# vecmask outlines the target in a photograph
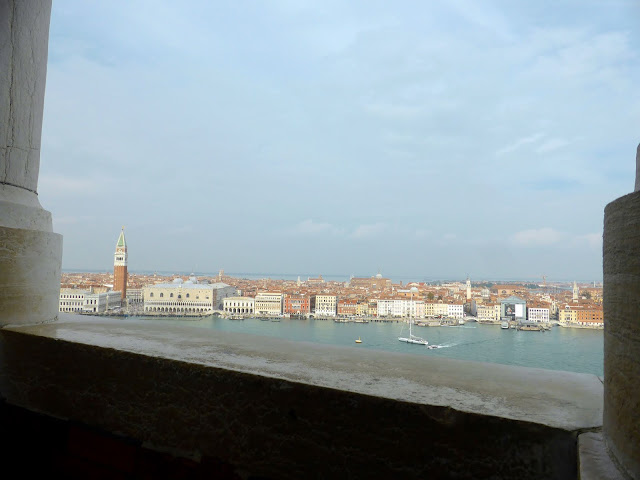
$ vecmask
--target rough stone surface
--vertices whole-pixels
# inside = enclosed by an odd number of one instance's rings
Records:
[[[605,448],[602,433],[591,432],[583,434],[578,437],[579,473],[580,480],[626,480],[614,464]]]
[[[62,247],[62,236],[56,233],[33,230],[0,227],[0,287],[0,326],[20,324],[40,323],[53,321],[57,318],[60,286]]]
[[[51,7],[51,1],[32,0],[0,0],[0,182],[36,192],[39,168],[42,121],[48,50],[49,23]]]
[[[637,148],[636,161],[636,176],[635,187],[634,191],[636,192],[640,191],[640,143]]]
[[[189,327],[170,327],[159,322],[64,317],[56,324],[0,329],[0,391],[10,403],[87,425],[194,458],[214,457],[233,466],[243,477],[290,478],[576,478],[577,431],[600,426],[602,385],[596,376],[467,362],[310,344]]]
[[[640,423],[639,419],[640,405],[640,314],[640,192],[635,192],[610,203],[605,210],[603,254],[604,288],[604,318],[605,322],[604,341],[604,384],[605,388],[603,430],[605,442],[617,461],[632,478],[640,478]]]
[[[62,251],[62,236],[52,233],[51,214],[41,207],[36,193],[39,169],[40,148],[47,61],[49,24],[51,0],[0,0],[0,246],[0,309],[2,313],[0,325],[47,322],[57,319]]]

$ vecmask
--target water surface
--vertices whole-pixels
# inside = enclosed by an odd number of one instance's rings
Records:
[[[419,335],[428,340],[430,345],[439,345],[439,349],[429,349],[424,346],[408,344],[398,341],[398,336],[408,334],[408,325],[401,322],[338,323],[331,320],[302,320],[282,319],[278,322],[256,319],[232,320],[215,317],[196,319],[149,317],[138,317],[142,320],[182,325],[188,328],[206,328],[223,331],[249,333],[255,335],[270,336],[293,341],[302,341],[345,346],[356,349],[371,349],[493,363],[595,374],[603,376],[603,330],[594,330],[554,327],[545,332],[504,330],[498,325],[484,325],[472,322],[456,327],[413,327],[413,333]],[[363,341],[359,345],[354,342],[359,338]]]

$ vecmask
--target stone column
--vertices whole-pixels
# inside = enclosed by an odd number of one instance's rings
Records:
[[[608,449],[618,467],[633,479],[640,479],[640,199],[640,190],[611,202],[605,209],[603,248],[604,297],[604,405],[603,434]],[[640,154],[636,166],[640,170]]]
[[[38,323],[57,319],[63,237],[52,232],[51,214],[40,206],[37,193],[43,108],[46,75],[51,0],[0,0],[0,247],[0,325]]]

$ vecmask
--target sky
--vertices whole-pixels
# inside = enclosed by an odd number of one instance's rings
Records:
[[[640,1],[562,0],[532,2],[456,0],[437,1],[213,1],[114,1],[55,0],[52,11],[39,184],[39,201],[53,214],[54,230],[64,236],[63,269],[111,271],[116,241],[123,225],[128,245],[130,271],[287,273],[293,275],[384,275],[415,280],[443,278],[561,280],[602,281],[602,231],[605,205],[634,190],[636,148],[640,140]]]

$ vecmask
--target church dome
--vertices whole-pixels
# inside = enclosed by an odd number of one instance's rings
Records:
[[[180,278],[175,278],[172,283],[177,284],[182,284],[183,282],[184,281]]]

